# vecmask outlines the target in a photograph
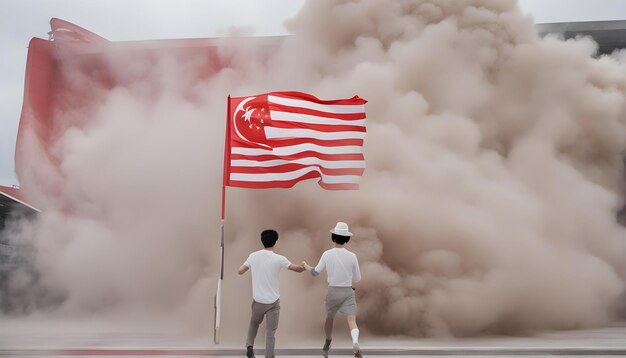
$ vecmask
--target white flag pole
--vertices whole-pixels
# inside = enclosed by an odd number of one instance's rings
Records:
[[[221,299],[224,274],[224,255],[225,247],[224,241],[225,206],[227,175],[229,175],[230,161],[230,155],[229,151],[230,145],[230,94],[227,100],[226,131],[225,138],[223,183],[222,188],[221,215],[221,228],[220,251],[220,270],[215,298],[214,301],[214,343],[219,345],[220,341],[221,313]]]
[[[221,299],[224,268],[224,218],[221,221],[221,232],[220,255],[220,272],[215,299],[215,312],[214,343],[219,345],[220,341],[220,336],[221,314]]]

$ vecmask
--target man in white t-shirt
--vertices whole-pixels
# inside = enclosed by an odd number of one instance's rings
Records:
[[[356,321],[357,308],[353,284],[361,280],[361,275],[357,258],[355,254],[345,249],[345,245],[353,234],[349,232],[348,225],[343,222],[338,222],[330,232],[334,247],[323,253],[317,266],[313,268],[303,261],[302,265],[314,276],[318,276],[325,268],[327,270],[328,282],[328,289],[326,297],[326,319],[324,328],[326,335],[326,340],[323,348],[324,356],[328,355],[331,343],[334,318],[338,312],[346,316],[353,342],[353,348],[354,356],[360,358],[362,355],[358,341],[359,331]]]
[[[266,316],[266,337],[265,358],[274,358],[275,335],[278,325],[280,308],[279,275],[280,270],[284,268],[300,273],[304,271],[304,267],[292,264],[286,257],[274,253],[274,247],[278,238],[278,233],[274,230],[265,230],[260,234],[264,249],[251,253],[238,272],[240,276],[250,269],[252,276],[252,291],[253,297],[251,318],[246,343],[247,350],[246,354],[248,358],[255,358],[253,348],[259,325]]]

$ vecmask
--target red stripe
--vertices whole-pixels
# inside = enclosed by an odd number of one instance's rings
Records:
[[[286,91],[282,92],[270,92],[266,94],[274,96],[293,99],[304,100],[320,104],[337,105],[363,105],[367,103],[367,101],[357,96],[345,99],[322,100],[314,96],[307,93],[300,92],[294,91]]]
[[[332,184],[319,182],[319,185],[323,188],[327,190],[358,190],[359,188],[359,184],[349,183],[334,183]]]
[[[293,155],[287,156],[264,155],[258,156],[253,156],[238,154],[231,154],[231,160],[238,159],[243,159],[261,161],[273,160],[280,159],[287,160],[291,160],[303,158],[312,157],[318,158],[322,160],[329,160],[333,161],[344,160],[364,160],[364,154],[325,154],[315,153],[309,151],[305,152],[299,153]]]
[[[231,166],[231,173],[265,174],[270,173],[283,173],[290,172],[309,167],[318,167],[322,173],[329,175],[357,175],[361,176],[364,172],[364,168],[350,168],[332,169],[317,165],[306,165],[293,163],[270,167],[253,167]]]
[[[268,140],[268,142],[272,147],[277,148],[299,145],[300,144],[313,144],[325,147],[357,146],[363,147],[364,139],[352,139],[330,140],[325,140],[306,138],[294,138],[292,139],[276,139]],[[232,141],[232,147],[245,148],[263,149],[270,150],[267,148],[251,145],[245,142]]]
[[[297,145],[302,144],[313,144],[326,147],[355,146],[363,147],[364,139],[346,139],[330,140],[326,140],[307,138],[294,138],[288,139],[274,139],[268,140],[269,144],[273,147],[277,148]]]
[[[298,128],[315,130],[322,132],[343,132],[347,131],[360,132],[366,132],[366,127],[357,125],[335,125],[313,124],[300,122],[284,121],[272,121],[271,124],[272,127],[288,129],[294,129]]]
[[[288,112],[291,113],[304,114],[328,118],[350,121],[351,120],[361,120],[366,118],[365,112],[353,113],[333,113],[325,112],[307,108],[290,106],[282,105],[271,102],[268,102],[269,107],[270,111]]]
[[[287,181],[283,181],[263,182],[259,183],[236,181],[231,181],[231,186],[236,187],[255,189],[278,188],[290,188],[299,182],[303,180],[312,179],[318,177],[314,175],[310,176],[306,175],[306,176],[293,180]],[[335,183],[331,184],[318,181],[318,184],[323,188],[329,190],[359,190],[359,184],[349,183]],[[313,172],[308,174],[314,174]]]
[[[298,178],[292,180],[282,181],[258,182],[238,181],[234,180],[230,180],[231,186],[243,187],[248,188],[290,188],[300,181],[315,178],[321,177],[319,173],[314,171],[315,172],[310,172]]]
[[[173,356],[177,355],[194,356],[203,356],[208,355],[211,351],[204,349],[64,349],[62,350],[39,351],[47,355],[84,356]]]

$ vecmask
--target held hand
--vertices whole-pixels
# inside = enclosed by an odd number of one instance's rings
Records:
[[[297,273],[301,273],[305,271],[305,268],[299,265],[293,265],[294,267],[293,266],[292,270]]]

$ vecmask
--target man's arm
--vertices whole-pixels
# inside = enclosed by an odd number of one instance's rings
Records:
[[[301,266],[295,265],[290,262],[286,257],[282,256],[280,257],[281,263],[281,267],[283,268],[287,268],[287,269],[295,272],[300,273],[304,271],[304,268]]]
[[[245,262],[238,270],[238,274],[241,275],[242,275],[249,270],[249,266],[248,262]]]
[[[300,273],[306,270],[305,269],[303,266],[300,266],[293,264],[290,263],[287,269],[295,272]]]
[[[355,283],[360,281],[361,279],[361,274],[358,262],[358,260],[355,255],[355,261],[353,267],[353,282]]]

